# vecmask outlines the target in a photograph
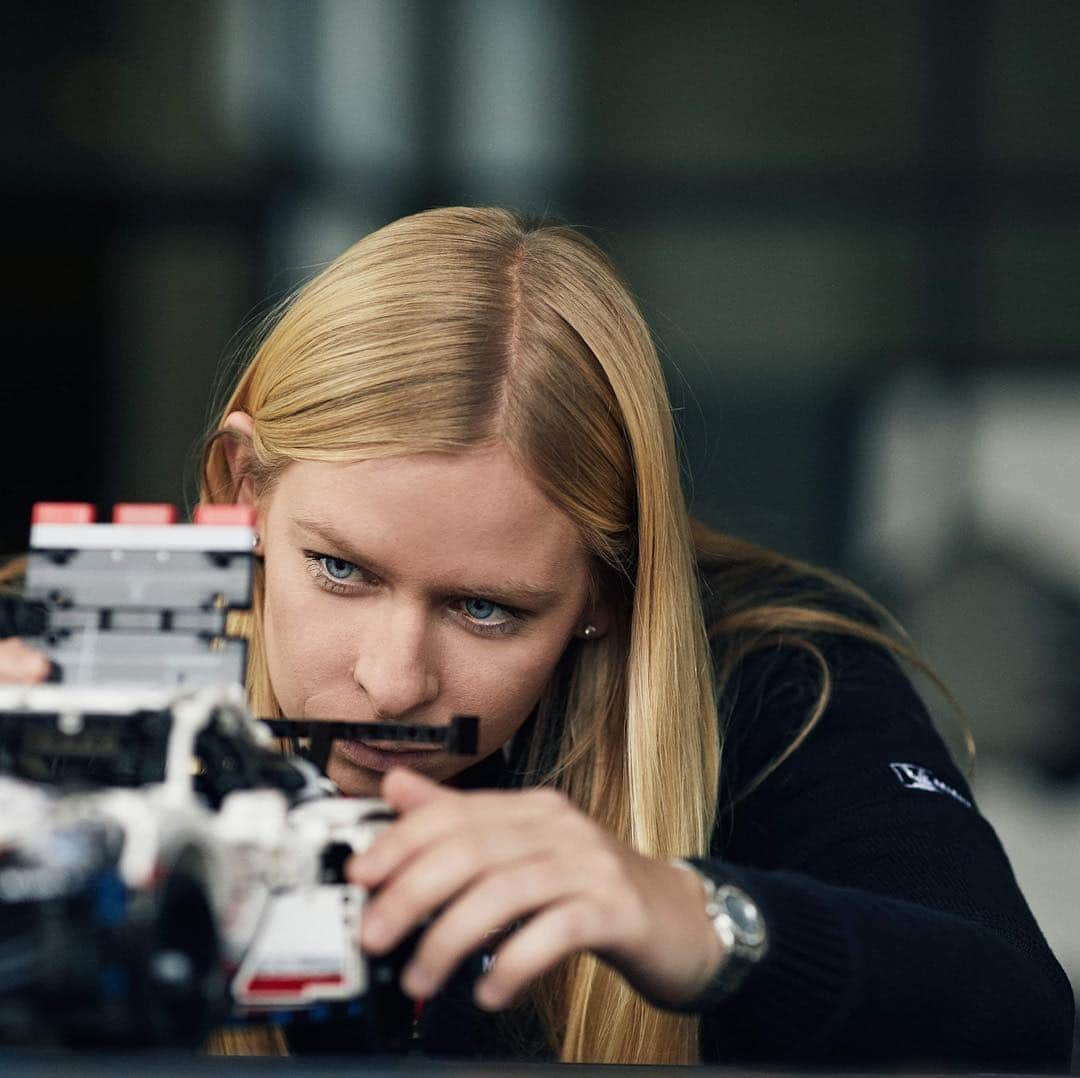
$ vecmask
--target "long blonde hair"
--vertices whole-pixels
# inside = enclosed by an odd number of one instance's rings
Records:
[[[362,239],[301,290],[279,313],[221,412],[241,410],[252,416],[252,477],[261,492],[294,460],[349,460],[423,451],[460,452],[497,441],[505,443],[550,499],[575,522],[596,567],[595,582],[615,609],[613,632],[589,647],[570,648],[567,698],[555,762],[541,780],[563,788],[579,807],[632,847],[657,858],[706,854],[716,812],[720,740],[688,518],[680,491],[670,409],[656,351],[636,305],[607,259],[581,234],[561,226],[528,227],[503,209],[438,209],[399,220]],[[535,994],[554,1046],[564,1060],[676,1063],[697,1059],[697,1020],[654,1009],[595,957],[581,954],[539,985]],[[259,578],[251,628],[249,692],[256,713],[277,713],[261,641]],[[201,501],[234,500],[238,478],[230,473],[219,426],[205,453]],[[538,707],[534,745],[550,733],[555,701],[545,698]]]

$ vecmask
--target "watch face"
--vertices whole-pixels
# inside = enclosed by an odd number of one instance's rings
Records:
[[[722,899],[724,909],[732,921],[738,935],[746,945],[754,946],[764,941],[765,935],[764,923],[756,906],[746,895],[733,889],[727,889]]]

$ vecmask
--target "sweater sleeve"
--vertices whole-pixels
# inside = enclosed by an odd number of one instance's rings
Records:
[[[732,999],[702,1014],[702,1057],[707,1060],[759,1059],[838,1064],[861,1063],[1067,1071],[1072,1041],[1073,1001],[1070,985],[1032,918],[994,831],[978,812],[968,786],[954,765],[911,684],[891,657],[871,644],[843,640],[830,643],[826,656],[835,682],[827,711],[803,744],[750,794],[738,801],[738,792],[793,740],[816,697],[819,676],[811,660],[794,647],[759,653],[746,660],[733,683],[723,774],[728,808],[720,817],[709,858],[698,862],[715,880],[737,883],[758,902],[769,930],[769,950]]]

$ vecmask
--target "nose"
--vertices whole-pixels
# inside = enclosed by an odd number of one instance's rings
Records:
[[[439,691],[439,678],[431,651],[432,646],[425,611],[409,609],[387,610],[390,604],[382,604],[381,616],[367,626],[358,647],[353,672],[354,681],[367,698],[378,720],[385,721],[408,718],[410,714],[436,698]]]

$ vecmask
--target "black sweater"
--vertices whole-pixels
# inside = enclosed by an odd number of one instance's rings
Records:
[[[758,652],[746,659],[731,683],[722,772],[723,811],[704,865],[715,879],[736,882],[755,898],[771,932],[769,952],[730,1001],[702,1014],[701,1049],[704,1060],[931,1066],[1067,1071],[1069,1065],[1074,1011],[1071,988],[1025,904],[998,839],[981,814],[909,681],[885,651],[857,640],[835,638],[825,643],[834,686],[829,708],[803,745],[754,791],[731,806],[731,798],[785,749],[804,722],[818,689],[818,669],[802,650],[789,647]],[[515,1054],[503,1017],[486,1015],[471,1005],[470,987],[478,956],[425,1009],[423,1043],[431,1054]],[[464,786],[513,786],[499,753],[465,772]]]

